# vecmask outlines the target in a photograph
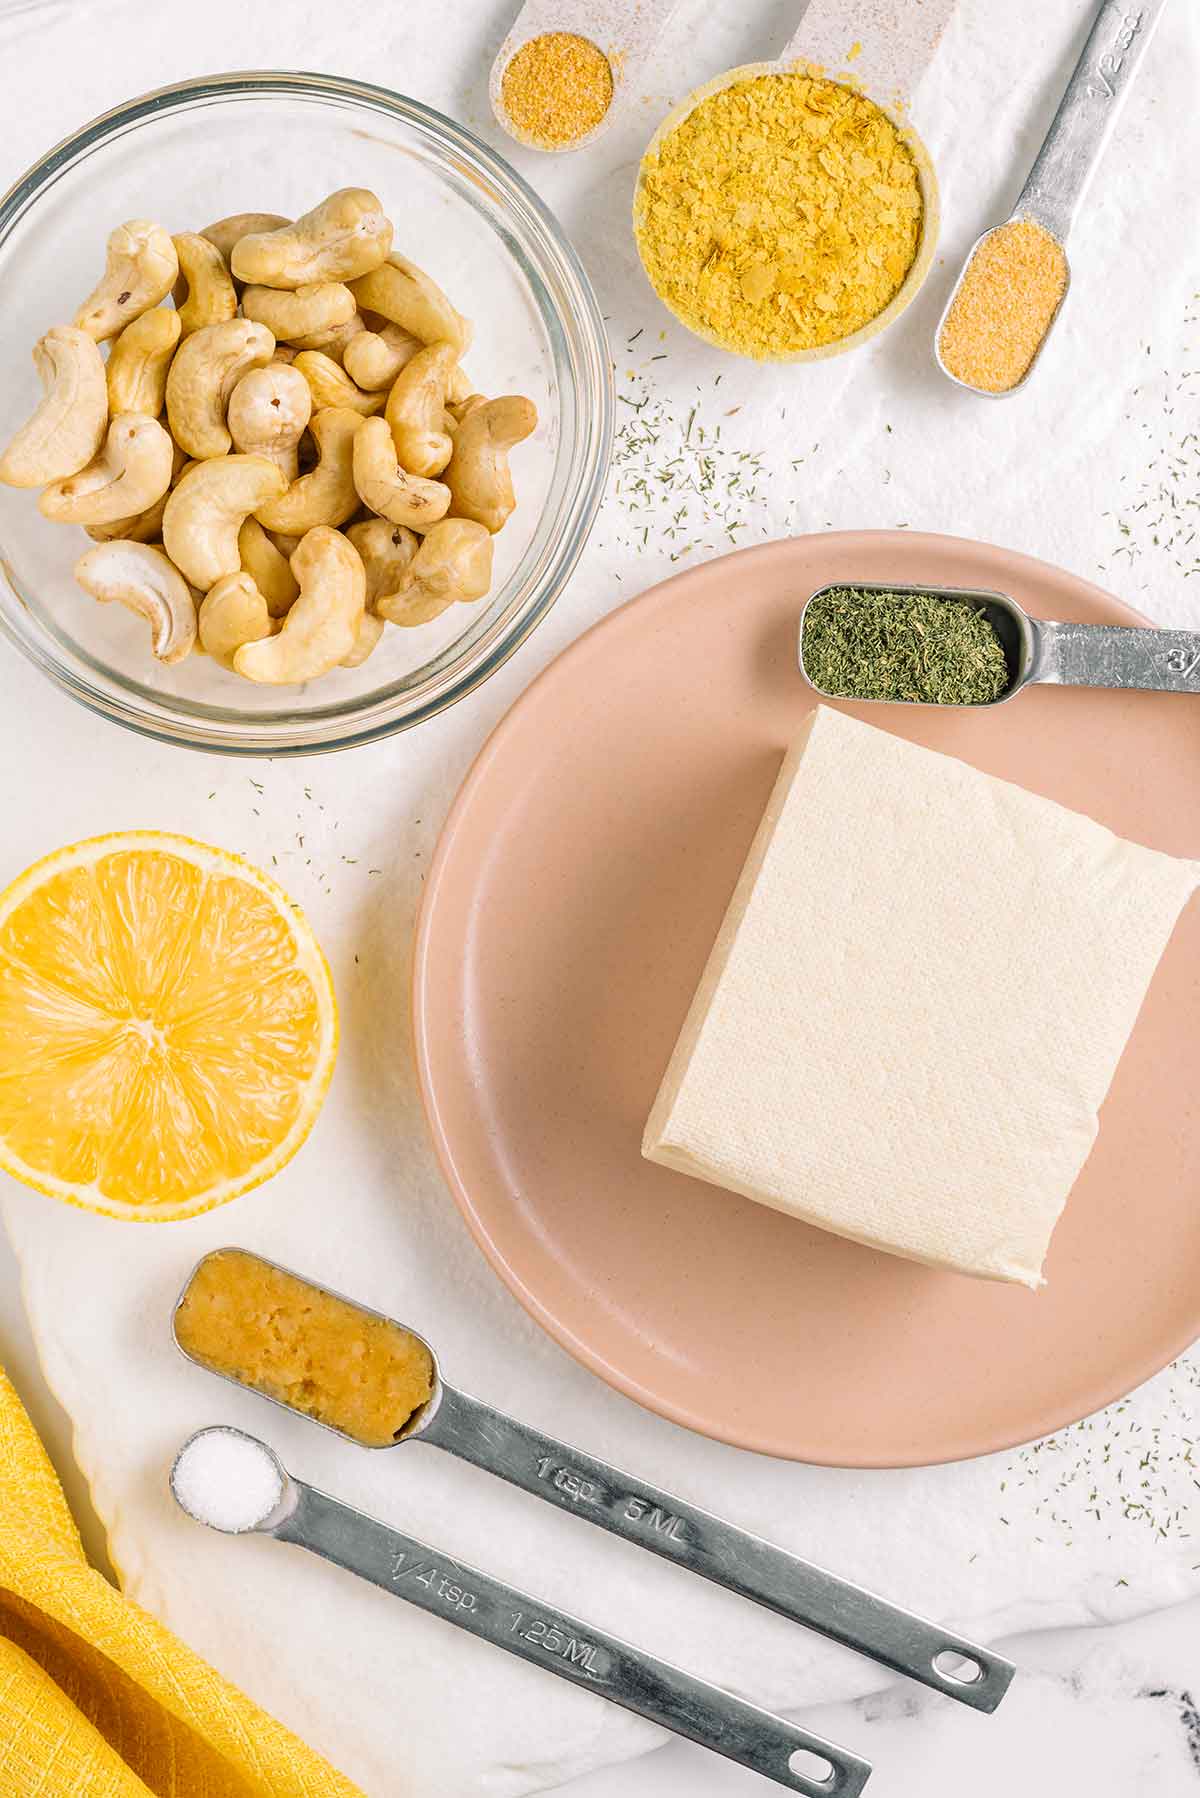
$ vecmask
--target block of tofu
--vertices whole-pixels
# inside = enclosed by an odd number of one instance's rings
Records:
[[[1200,866],[1122,840],[1090,818],[826,707],[817,708],[786,759],[647,1123],[642,1151],[648,1158],[872,1247],[964,1274],[1038,1287],[1052,1230],[1098,1132],[1098,1114],[1151,979],[1180,913],[1200,882]]]

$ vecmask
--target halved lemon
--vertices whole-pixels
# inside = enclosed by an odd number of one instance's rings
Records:
[[[65,847],[35,864],[0,895],[0,1167],[29,1186],[89,1209],[125,1219],[177,1220],[219,1205],[271,1177],[296,1153],[318,1114],[332,1073],[339,1030],[330,971],[306,918],[274,881],[233,853],[167,833],[128,831]]]

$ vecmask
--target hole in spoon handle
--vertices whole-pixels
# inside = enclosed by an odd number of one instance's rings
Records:
[[[786,1768],[786,1783],[809,1798],[856,1798],[863,1790],[870,1773],[868,1764],[857,1761],[836,1761],[824,1754],[809,1748],[800,1748],[789,1755]]]

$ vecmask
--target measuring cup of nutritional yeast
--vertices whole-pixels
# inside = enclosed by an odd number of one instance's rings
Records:
[[[492,65],[488,92],[497,122],[518,142],[528,148],[553,152],[570,151],[594,140],[611,126],[620,92],[627,89],[657,40],[679,0],[526,0]]]
[[[974,244],[950,296],[935,337],[935,356],[943,372],[959,385],[989,397],[1009,397],[1026,385],[1061,313],[1071,282],[1064,243],[1167,1],[1103,0],[1080,58],[1031,172],[1008,220],[984,233]]]
[[[170,1471],[170,1490],[182,1510],[197,1522],[230,1535],[260,1534],[300,1547],[469,1634],[644,1717],[807,1798],[858,1798],[871,1772],[870,1763],[835,1744],[454,1559],[289,1474],[268,1444],[239,1430],[220,1425],[198,1431],[183,1444]]]
[[[917,294],[931,264],[938,228],[937,186],[932,161],[908,119],[908,103],[936,48],[955,0],[934,0],[899,7],[874,0],[810,0],[798,32],[778,61],[738,66],[706,84],[673,109],[658,129],[642,160],[634,202],[634,232],[644,269],[661,300],[691,331],[717,347],[763,361],[800,362],[832,356],[866,342],[899,316]]]
[[[1045,621],[1033,618],[1008,595],[987,590],[850,583],[825,586],[812,594],[802,610],[799,639],[799,667],[806,681],[823,697],[870,702],[986,707],[1005,702],[1033,684],[1200,694],[1200,631]]]
[[[445,1383],[430,1345],[403,1325],[246,1251],[227,1247],[203,1257],[189,1277],[174,1314],[175,1341],[188,1360],[325,1426],[361,1446],[380,1448],[422,1439],[555,1506],[809,1628],[984,1713],[996,1709],[1014,1674],[1011,1662],[755,1537],[666,1492],[499,1412]]]

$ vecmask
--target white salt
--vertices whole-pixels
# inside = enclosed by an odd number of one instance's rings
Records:
[[[285,1476],[276,1456],[265,1444],[228,1426],[202,1430],[185,1442],[173,1466],[170,1482],[176,1500],[192,1518],[213,1528],[232,1533],[252,1530],[275,1510],[283,1498]]]

